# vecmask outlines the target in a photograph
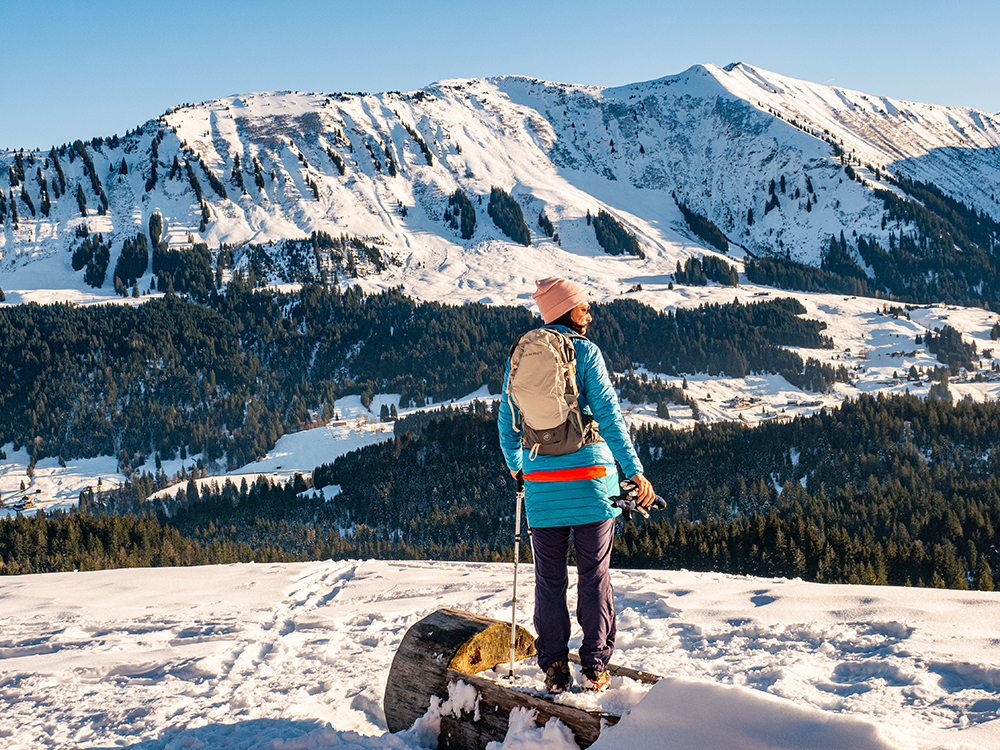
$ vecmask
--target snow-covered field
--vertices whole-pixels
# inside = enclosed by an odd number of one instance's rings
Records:
[[[433,748],[433,732],[386,733],[382,696],[394,653],[408,627],[437,608],[456,607],[506,621],[510,616],[511,565],[439,562],[342,561],[295,564],[257,564],[34,575],[0,579],[0,745],[11,750],[43,748]],[[601,748],[818,748],[843,750],[905,748],[995,748],[1000,746],[1000,648],[995,627],[1000,617],[1000,594],[820,584],[680,571],[614,571],[619,633],[615,662],[664,676],[651,690],[618,677],[604,696],[569,694],[559,700],[627,715],[594,746]],[[561,728],[515,721],[506,748],[575,748]],[[533,579],[529,564],[519,570],[519,623],[530,627]],[[518,669],[518,689],[538,690],[541,674],[528,663]]]

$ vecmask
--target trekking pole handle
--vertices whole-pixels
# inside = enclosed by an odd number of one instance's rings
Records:
[[[658,495],[654,495],[654,499],[650,505],[646,507],[639,505],[635,500],[639,493],[637,486],[630,480],[619,482],[624,494],[618,498],[615,504],[627,512],[634,511],[639,513],[648,520],[649,516],[648,508],[658,510],[662,510],[667,507],[667,503],[665,499]]]
[[[639,494],[638,487],[630,480],[627,480],[619,482],[624,494],[621,502],[630,502],[634,505],[638,505],[633,501]],[[663,497],[655,494],[653,500],[649,507],[658,510],[666,509],[667,503]],[[622,507],[632,507],[630,506],[622,505]]]

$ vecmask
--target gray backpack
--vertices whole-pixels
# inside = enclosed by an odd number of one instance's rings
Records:
[[[578,404],[579,391],[576,376],[576,360],[573,338],[583,338],[575,334],[565,334],[550,328],[538,328],[523,334],[512,347],[507,390],[507,397],[521,411],[521,429],[515,422],[514,429],[522,433],[522,445],[530,450],[530,459],[537,455],[565,455],[602,440],[593,419],[584,416]]]

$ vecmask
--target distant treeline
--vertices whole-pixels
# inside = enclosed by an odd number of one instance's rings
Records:
[[[753,304],[714,304],[693,310],[679,309],[674,312],[661,312],[632,300],[625,299],[594,307],[594,321],[587,336],[600,346],[614,371],[629,372],[634,362],[652,371],[673,375],[698,372],[735,377],[744,377],[753,372],[779,373],[790,379],[802,376],[806,367],[798,355],[781,347],[832,348],[832,340],[821,334],[826,324],[799,317],[806,309],[796,300],[789,298]],[[823,365],[825,376],[829,382],[848,379],[847,369]]]
[[[504,552],[492,553],[480,544],[463,542],[453,545],[429,544],[423,547],[375,536],[370,530],[358,527],[350,537],[344,537],[334,525],[284,519],[318,507],[318,502],[300,501],[292,494],[290,504],[280,505],[290,496],[287,489],[262,481],[240,491],[230,486],[224,492],[215,488],[197,496],[204,501],[192,512],[182,508],[176,520],[144,513],[111,514],[102,512],[44,513],[0,520],[0,575],[8,575],[146,567],[168,567],[255,562],[261,563],[337,559],[442,559],[493,562],[504,560]],[[179,529],[190,529],[191,534],[183,534]]]
[[[531,245],[530,232],[524,220],[523,213],[520,206],[512,196],[500,187],[492,186],[488,206],[488,214],[499,229],[512,240],[526,246]]]
[[[640,258],[645,258],[645,254],[634,234],[629,230],[618,220],[602,208],[592,220],[597,241],[605,252],[612,255],[620,255],[627,254],[636,256]],[[590,214],[588,209],[588,223],[590,220]]]
[[[18,305],[0,308],[0,414],[0,443],[26,447],[33,461],[48,456],[69,458],[115,455],[126,474],[152,456],[159,460],[201,453],[205,462],[223,461],[231,470],[267,452],[281,435],[333,417],[335,399],[355,393],[367,405],[376,393],[399,393],[402,407],[462,397],[486,385],[498,394],[510,343],[538,322],[525,308],[416,302],[396,289],[367,297],[355,288],[342,292],[334,285],[308,285],[292,296],[259,290],[237,273],[222,296],[211,286],[201,305],[172,294],[135,306]],[[784,346],[831,347],[820,323],[798,317],[806,310],[795,300],[775,300],[750,305],[732,304],[663,313],[629,299],[595,306],[590,337],[600,345],[613,371],[628,372],[636,366],[671,375],[702,372],[742,377],[752,372],[780,373],[794,383],[821,389],[848,372],[803,360]]]
[[[677,283],[687,285],[706,285],[709,280],[715,281],[723,285],[734,286],[738,285],[738,273],[735,267],[714,256],[706,256],[700,259],[692,258],[687,259],[683,265],[678,261],[674,276]]]
[[[236,562],[288,560],[288,556],[280,555],[270,557],[261,550],[252,550],[244,545],[222,542],[205,545],[184,537],[173,527],[165,526],[152,516],[116,515],[95,516],[83,513],[48,515],[40,513],[36,516],[21,516],[0,521],[0,575],[124,568],[226,564]]]
[[[838,409],[754,428],[727,422],[683,431],[644,427],[634,435],[646,474],[670,505],[649,522],[620,525],[613,562],[620,567],[677,568],[772,576],[798,576],[810,581],[994,589],[993,572],[1000,561],[1000,404],[951,403],[905,396],[862,397]],[[314,470],[314,484],[340,493],[329,502],[299,477],[284,487],[262,479],[250,485],[189,482],[171,502],[153,501],[127,487],[84,499],[81,513],[39,519],[19,518],[0,522],[0,571],[8,573],[136,565],[192,564],[241,560],[294,560],[356,557],[509,560],[513,534],[514,486],[499,451],[495,409],[479,403],[469,411],[447,410],[383,443],[359,449]]]
[[[871,288],[868,281],[831,272],[827,270],[781,257],[762,257],[748,261],[746,265],[747,280],[754,284],[810,292],[820,292],[869,297],[879,296]]]
[[[729,243],[725,235],[714,222],[698,213],[677,198],[674,192],[673,197],[686,222],[696,236],[723,253],[728,253]]]

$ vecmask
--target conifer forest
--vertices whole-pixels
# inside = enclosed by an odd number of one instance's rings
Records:
[[[222,295],[211,286],[201,302],[173,294],[135,306],[18,305],[0,308],[0,409],[11,417],[0,426],[0,442],[26,448],[33,460],[114,454],[131,481],[114,491],[84,492],[74,512],[20,516],[0,522],[0,573],[275,560],[363,557],[510,560],[514,488],[498,449],[494,405],[478,401],[472,410],[439,409],[397,419],[392,440],[351,452],[288,484],[188,481],[169,501],[150,498],[171,479],[134,470],[148,459],[200,454],[207,460],[236,467],[266,453],[281,435],[331,419],[333,400],[353,393],[369,404],[377,393],[400,393],[402,406],[423,405],[469,394],[485,383],[497,395],[510,342],[534,324],[525,308],[416,302],[397,289],[373,295],[314,283],[291,295],[262,290],[237,274]],[[614,551],[616,566],[708,570],[836,582],[993,589],[1000,511],[996,437],[1000,432],[1000,405],[903,396],[863,396],[811,416],[750,427],[737,423],[697,424],[692,431],[643,426],[633,434],[648,476],[669,506],[649,519],[621,520]],[[829,348],[833,344],[793,298],[661,312],[626,297],[595,306],[590,338],[601,347],[622,397],[631,402],[698,407],[682,385],[684,373],[779,373],[802,388],[819,393],[852,373],[800,357],[788,347]],[[926,342],[945,368],[962,366],[973,352],[947,327]],[[670,376],[667,380],[629,374],[639,367]]]

